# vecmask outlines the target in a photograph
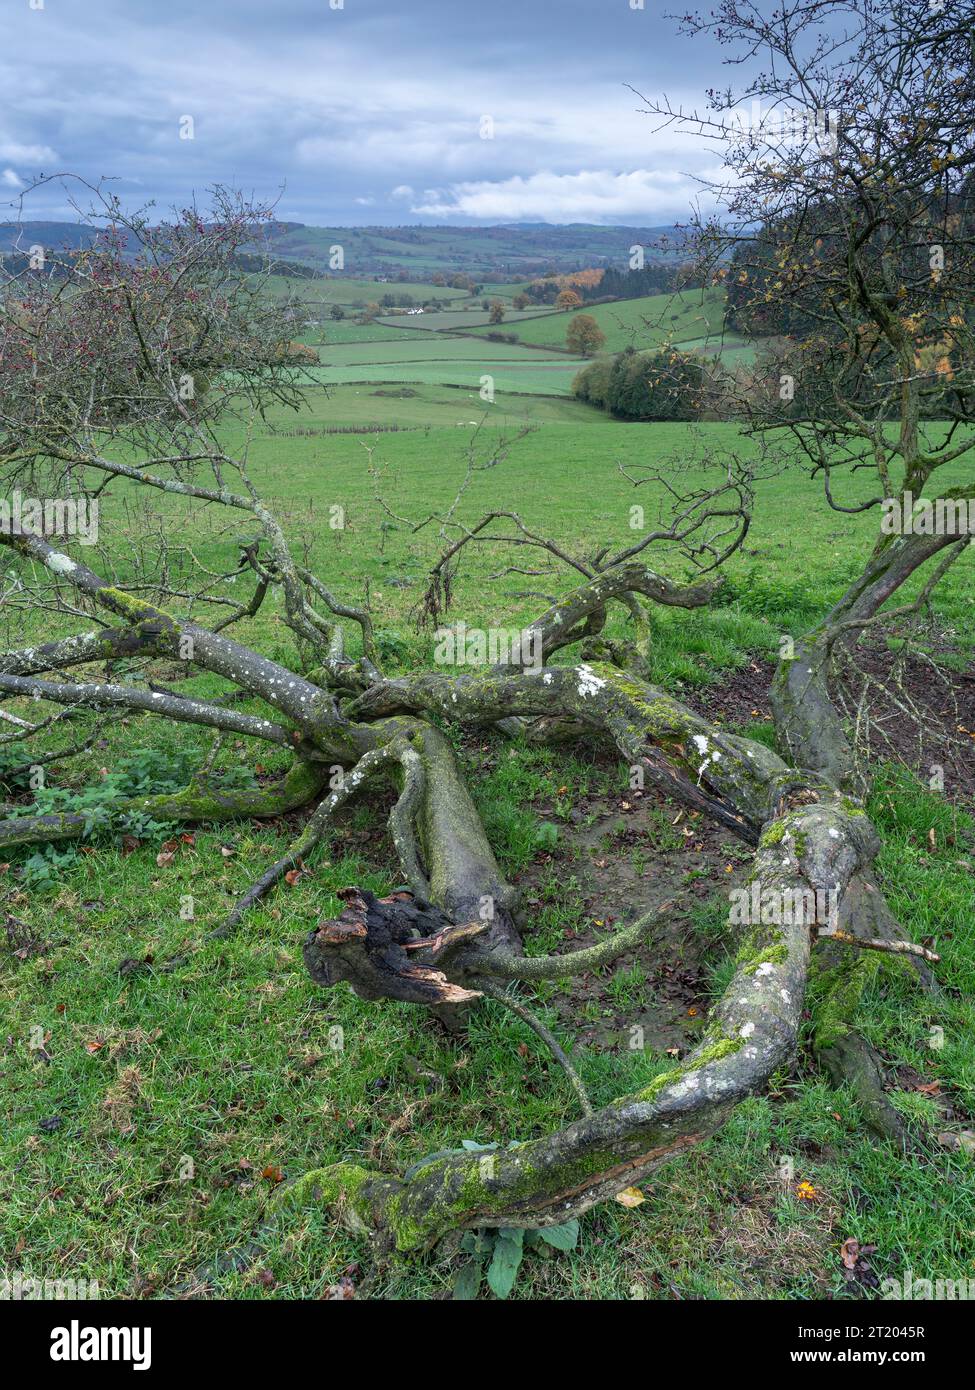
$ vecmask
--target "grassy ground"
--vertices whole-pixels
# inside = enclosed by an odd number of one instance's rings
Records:
[[[380,321],[388,325],[394,325],[412,330],[429,331],[453,330],[466,331],[475,327],[488,327],[492,330],[507,331],[506,326],[549,312],[545,309],[515,310],[508,305],[502,325],[491,325],[489,313],[481,308],[473,309],[461,308],[436,312],[426,311],[423,315],[409,318],[393,315],[385,317]]]
[[[512,324],[509,330],[503,322],[499,329],[514,332],[521,342],[542,346],[564,347],[569,324],[578,313],[588,313],[596,320],[606,338],[605,352],[619,352],[630,346],[640,349],[653,347],[667,341],[675,343],[711,337],[710,350],[715,351],[721,330],[725,298],[721,291],[694,291],[681,294],[663,294],[586,307],[574,312],[554,312]],[[490,330],[474,329],[482,334]]]
[[[434,298],[441,300],[470,299],[467,291],[426,283],[391,282],[339,276],[322,278],[313,278],[276,274],[265,277],[264,283],[269,294],[282,298],[297,297],[311,306],[339,304],[344,307],[362,307],[371,302],[379,302],[384,294],[391,293],[408,297],[417,305]]]
[[[362,433],[396,430],[428,430],[448,426],[458,438],[450,437],[456,454],[460,428],[470,434],[472,425],[482,421],[486,407],[477,390],[461,386],[417,382],[382,384],[364,382],[331,386],[326,389],[310,393],[310,408],[296,417],[275,418],[272,428],[289,437],[310,431],[319,435],[353,425]],[[550,396],[538,393],[497,391],[490,416],[518,428],[549,422],[589,425],[605,424],[605,414],[569,396]]]
[[[563,357],[548,359],[544,353],[515,348],[502,344],[489,344],[479,351],[462,338],[419,345],[439,350],[436,355],[424,356],[414,343],[395,345],[396,351],[380,362],[342,363],[309,368],[308,380],[326,385],[338,385],[359,382],[468,386],[478,391],[483,387],[498,392],[528,393],[549,396],[569,396],[574,377],[586,363],[582,360]],[[377,349],[388,345],[377,344]]]
[[[98,1277],[104,1293],[139,1297],[201,1288],[220,1296],[318,1297],[350,1267],[361,1296],[443,1297],[459,1263],[448,1251],[408,1265],[375,1266],[367,1247],[312,1210],[270,1217],[269,1197],[280,1181],[341,1157],[396,1169],[463,1139],[503,1143],[537,1134],[574,1116],[571,1093],[521,1024],[491,1004],[477,1015],[468,1048],[448,1041],[419,1009],[363,1004],[343,989],[323,994],[302,968],[299,944],[310,926],[338,909],[334,890],[354,881],[381,892],[397,880],[383,826],[387,801],[379,794],[347,812],[305,879],[276,893],[231,940],[206,945],[175,973],[119,974],[122,958],[165,957],[219,925],[237,894],[287,845],[294,822],[204,828],[157,863],[168,829],[143,827],[132,845],[99,838],[61,857],[12,856],[3,878],[8,943],[0,948],[0,1007],[3,1017],[0,1263],[45,1277]],[[805,1043],[795,1066],[695,1153],[658,1171],[636,1210],[610,1205],[585,1218],[576,1253],[527,1256],[516,1298],[812,1297],[871,1293],[842,1279],[838,1246],[847,1236],[878,1246],[870,1261],[877,1276],[975,1277],[975,1178],[971,1154],[938,1149],[910,1161],[865,1137],[854,1100],[829,1088],[810,1064]],[[411,622],[435,539],[390,519],[374,496],[378,489],[402,517],[444,505],[460,483],[474,419],[486,418],[473,446],[480,463],[463,504],[468,519],[502,502],[570,547],[591,548],[598,536],[629,544],[634,501],[657,517],[652,490],[633,491],[618,466],[691,462],[705,449],[735,444],[732,426],[620,425],[574,402],[501,395],[494,409],[432,381],[409,397],[349,386],[315,392],[300,418],[274,412],[251,440],[251,469],[327,584],[354,600],[367,591],[389,671],[431,662],[432,640]],[[651,807],[654,841],[582,832],[629,814],[623,772],[603,750],[582,744],[567,753],[505,745],[485,736],[459,748],[503,869],[529,884],[529,949],[546,950],[612,929],[605,907],[625,865],[650,892],[663,861],[698,897],[668,947],[694,964],[687,1010],[688,1041],[727,976],[729,945],[717,929],[727,902],[722,857],[735,869],[741,851],[719,840],[710,858],[676,838],[667,804]],[[906,1079],[896,1103],[938,1129],[970,1128],[975,1101],[973,822],[952,802],[887,771],[869,808],[886,839],[881,862],[893,906],[914,935],[935,935],[949,991],[934,1008],[886,965],[864,1001],[868,1032]],[[655,678],[692,699],[777,649],[781,633],[799,633],[844,588],[873,538],[873,518],[830,514],[812,485],[792,475],[764,485],[747,549],[730,564],[724,597],[711,612],[655,617]],[[66,790],[107,774],[145,788],[177,783],[210,746],[204,736],[138,718],[111,721],[93,752],[57,771],[51,781]],[[452,614],[473,625],[514,625],[565,584],[555,575],[488,577],[521,560],[487,547],[473,551],[458,575]],[[552,993],[542,1006],[570,1043],[602,1023],[612,1033],[657,1008],[655,981],[675,963],[646,951],[603,973],[574,1026]],[[663,1051],[579,1045],[578,1064],[597,1101],[607,1101],[673,1063]],[[973,596],[965,564],[951,571],[937,602],[941,625],[969,660]],[[210,565],[232,564],[239,532],[209,514],[194,518],[192,546]],[[281,765],[278,756],[229,742],[218,761],[228,779],[264,778]],[[101,532],[123,570],[143,522],[118,504],[106,509]],[[273,602],[238,634],[274,656],[295,658]],[[325,433],[330,427],[401,423],[405,427],[371,437]],[[505,461],[497,462],[502,431],[534,426]],[[322,520],[333,503],[345,507],[345,529],[328,531]],[[753,732],[769,737],[764,710],[755,711]],[[168,513],[174,533],[187,534],[175,504]]]

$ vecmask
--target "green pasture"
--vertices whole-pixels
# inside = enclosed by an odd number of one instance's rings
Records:
[[[335,891],[353,882],[383,893],[399,881],[385,825],[391,792],[380,786],[344,813],[298,883],[278,889],[229,939],[206,941],[241,893],[289,844],[297,820],[203,826],[159,862],[173,827],[146,826],[127,844],[109,832],[52,855],[15,849],[0,870],[7,929],[0,941],[1,1268],[99,1281],[103,1297],[320,1298],[349,1269],[361,1299],[448,1297],[459,1259],[449,1246],[412,1262],[385,1261],[322,1208],[279,1209],[272,1199],[281,1182],[343,1158],[395,1171],[463,1140],[503,1144],[535,1136],[576,1117],[563,1075],[520,1023],[491,1003],[476,1014],[468,1047],[448,1039],[424,1012],[316,988],[300,961],[308,928],[340,910]],[[328,322],[306,407],[225,429],[226,451],[247,454],[250,474],[308,564],[337,596],[370,605],[384,667],[390,675],[433,662],[433,635],[415,617],[442,540],[426,518],[447,508],[468,478],[456,518],[469,526],[487,511],[516,510],[528,527],[577,557],[631,545],[666,516],[664,488],[632,480],[664,468],[682,489],[710,484],[728,451],[754,448],[731,424],[621,424],[567,396],[578,362],[545,351],[375,327],[376,337]],[[710,1141],[655,1173],[633,1211],[611,1203],[584,1218],[577,1252],[527,1260],[513,1296],[532,1299],[843,1298],[877,1293],[843,1279],[838,1248],[848,1236],[873,1245],[876,1274],[975,1278],[975,1157],[931,1143],[909,1158],[866,1136],[856,1101],[813,1069],[805,1036],[796,1062]],[[627,769],[592,740],[541,749],[479,729],[456,744],[503,872],[530,885],[524,927],[529,950],[555,950],[609,931],[601,874],[632,866],[634,911],[663,872],[683,891],[706,885],[682,918],[674,965],[705,954],[690,1036],[728,977],[726,869],[745,872],[749,855],[728,836],[710,861],[672,829],[677,807],[662,805],[656,835],[631,847],[611,832],[628,805]],[[919,1124],[965,1129],[975,1108],[975,907],[972,811],[886,768],[868,810],[885,839],[879,866],[894,909],[914,936],[934,936],[947,989],[937,1001],[917,994],[891,964],[864,1000],[870,1035],[891,1062],[939,1091],[898,1090],[897,1103]],[[653,612],[653,679],[692,699],[777,653],[782,635],[799,635],[843,592],[875,538],[876,515],[831,512],[817,482],[783,468],[758,484],[753,527],[709,610]],[[598,1049],[582,1039],[596,1024],[618,1030],[658,1004],[654,957],[644,950],[605,969],[577,1019],[559,1011],[559,986],[541,992],[539,1009],[569,1048],[598,1105],[674,1064],[662,1050]],[[110,776],[140,780],[146,791],[183,783],[212,747],[204,732],[136,715],[109,719],[88,752],[49,768],[49,788],[67,796]],[[476,626],[519,626],[576,581],[545,552],[488,541],[462,553],[447,618]],[[246,602],[254,586],[237,568],[240,542],[254,539],[247,517],[158,495],[163,527],[215,575],[214,595]],[[103,500],[100,548],[78,557],[124,579],[146,534],[138,490],[127,486]],[[972,662],[975,590],[967,557],[949,572],[933,603],[942,638],[960,665]],[[258,613],[228,631],[275,658],[301,662],[275,593]],[[287,755],[228,738],[214,764],[230,785],[280,772]],[[649,300],[593,309],[616,349],[641,328]],[[220,695],[223,683],[158,662],[142,673],[191,694]],[[685,301],[660,332],[700,340],[700,313],[716,330],[717,308]],[[523,340],[556,347],[569,316],[552,315],[518,323]],[[653,546],[647,561],[678,580],[690,574],[677,555]],[[783,1155],[817,1195],[803,1202],[781,1177]],[[339,280],[303,283],[333,295],[379,291]],[[24,638],[53,637],[63,620],[44,612]],[[743,729],[770,740],[767,713],[755,708]],[[590,845],[581,837],[598,810],[608,830]],[[6,700],[9,713],[35,719],[45,706]],[[627,636],[626,614],[612,609],[607,634]],[[3,793],[25,809],[32,795],[18,782]],[[495,403],[480,399],[480,375],[494,377]],[[187,950],[184,964],[164,972],[158,962]],[[929,1048],[932,1025],[944,1028],[944,1049]],[[833,478],[841,502],[862,496]],[[195,607],[203,622],[227,611]],[[967,476],[961,459],[945,483]]]

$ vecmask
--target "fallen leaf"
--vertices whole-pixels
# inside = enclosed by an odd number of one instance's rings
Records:
[[[852,1270],[854,1269],[858,1259],[860,1250],[859,1242],[853,1238],[847,1238],[842,1244],[840,1248],[841,1261],[845,1269]]]
[[[956,1133],[952,1132],[939,1133],[936,1140],[944,1147],[959,1150],[970,1153],[975,1153],[975,1132],[968,1130]]]
[[[615,1200],[626,1208],[634,1208],[640,1205],[646,1201],[644,1194],[636,1186],[631,1186],[616,1194]]]
[[[847,1238],[840,1247],[840,1254],[843,1278],[848,1281],[855,1281],[872,1288],[879,1288],[879,1282],[866,1257],[875,1252],[877,1247],[873,1244],[860,1244],[855,1238]]]
[[[355,1295],[355,1287],[351,1279],[346,1276],[341,1276],[336,1284],[328,1286],[322,1297],[328,1301],[337,1301],[353,1299]]]

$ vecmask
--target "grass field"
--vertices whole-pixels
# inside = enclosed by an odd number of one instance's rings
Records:
[[[488,311],[479,308],[475,310],[462,309],[439,311],[426,311],[422,316],[384,316],[378,321],[385,325],[402,327],[410,331],[467,331],[472,328],[486,327],[493,331],[507,332],[505,325],[522,321],[546,313],[547,309],[521,310],[507,309],[501,326],[490,325]]]
[[[630,346],[640,349],[658,346],[666,341],[677,343],[706,338],[713,353],[719,345],[724,308],[724,297],[721,291],[697,292],[676,295],[664,294],[598,305],[571,312],[554,312],[514,325],[511,329],[523,343],[541,346],[565,347],[567,328],[577,313],[590,314],[597,322],[606,338],[603,352],[619,352]],[[502,322],[501,331],[508,331]],[[489,330],[472,330],[483,333]]]
[[[459,351],[454,355],[448,353],[449,344],[444,344],[437,355],[414,357],[412,347],[383,362],[341,363],[308,370],[308,379],[326,385],[359,382],[388,383],[414,383],[465,386],[478,390],[485,385],[483,378],[490,377],[495,392],[519,392],[555,396],[568,396],[575,375],[585,364],[583,360],[568,358],[547,359],[544,353],[508,354],[504,345],[492,344],[480,352]]]
[[[419,1009],[362,1003],[345,990],[319,991],[301,966],[300,942],[310,926],[337,911],[336,889],[354,882],[385,892],[397,880],[384,827],[388,799],[380,793],[346,812],[304,879],[275,893],[230,940],[206,944],[179,971],[119,975],[122,958],[159,958],[202,939],[294,833],[286,822],[202,828],[163,866],[156,861],[166,829],[147,831],[133,849],[103,839],[53,857],[11,854],[5,910],[26,927],[0,951],[3,1029],[0,1264],[53,1277],[97,1277],[105,1296],[144,1297],[196,1291],[257,1298],[318,1297],[350,1266],[361,1297],[444,1297],[458,1266],[449,1250],[410,1264],[375,1265],[367,1246],[315,1209],[276,1215],[268,1200],[280,1180],[343,1157],[398,1169],[463,1139],[506,1144],[563,1123],[575,1114],[562,1077],[520,1024],[492,1006],[478,1012],[468,1050],[448,1040]],[[479,463],[460,512],[467,521],[502,504],[573,550],[633,542],[630,507],[639,500],[652,527],[661,493],[632,487],[619,469],[680,461],[702,482],[701,451],[746,444],[731,425],[623,425],[563,395],[578,363],[471,339],[361,338],[344,324],[322,350],[321,379],[300,415],[273,409],[250,438],[251,472],[326,584],[353,602],[368,596],[388,672],[431,663],[433,638],[412,620],[437,538],[388,515],[419,520],[454,497],[471,447]],[[843,1282],[837,1247],[848,1235],[877,1246],[876,1274],[975,1278],[975,1159],[963,1150],[907,1158],[865,1137],[855,1102],[812,1069],[805,1043],[795,1067],[738,1110],[722,1133],[654,1175],[637,1210],[606,1205],[585,1219],[577,1253],[527,1259],[515,1298],[806,1298],[870,1292]],[[610,889],[625,869],[639,894],[667,881],[697,894],[673,941],[676,965],[694,963],[698,993],[675,1027],[688,1046],[728,974],[729,944],[715,931],[727,903],[725,874],[748,866],[741,847],[718,834],[708,855],[676,839],[666,803],[653,810],[655,834],[634,847],[618,835],[627,795],[624,769],[595,744],[540,750],[478,732],[458,748],[503,870],[529,885],[528,949],[549,951],[570,938],[593,939],[610,925]],[[866,999],[869,1036],[888,1056],[939,1087],[963,1119],[975,1110],[975,894],[971,870],[975,824],[955,803],[885,770],[869,808],[886,841],[880,862],[893,907],[913,934],[936,934],[947,992],[934,1006],[889,972]],[[777,651],[781,633],[799,633],[841,593],[873,540],[874,517],[831,513],[809,480],[786,474],[760,487],[754,526],[711,611],[654,615],[654,679],[690,697]],[[598,1104],[672,1065],[663,1048],[600,1047],[581,1040],[599,1026],[613,1033],[658,1007],[652,954],[640,952],[604,972],[574,1016],[554,985],[544,997],[545,1016],[569,1044]],[[51,777],[64,790],[109,773],[155,787],[182,783],[210,746],[204,734],[134,716],[110,722],[99,745]],[[456,577],[451,617],[489,626],[521,624],[571,582],[536,561],[487,546],[469,549]],[[192,518],[164,496],[167,523],[213,569],[233,567],[244,530],[207,511]],[[972,658],[973,598],[969,566],[958,564],[937,594],[938,618],[963,658]],[[122,574],[144,531],[131,493],[105,508],[102,532]],[[297,657],[275,600],[234,632],[289,662]],[[261,778],[283,765],[283,757],[228,742],[217,761],[229,779]],[[896,1101],[909,1114],[938,1124],[939,1099],[906,1088]],[[803,1202],[780,1176],[785,1155],[817,1196]],[[475,390],[482,372],[494,374],[499,395],[489,407]],[[521,333],[564,330],[563,315],[521,324]],[[333,532],[322,521],[332,504],[345,508],[345,529]],[[503,459],[501,439],[525,426],[530,430]],[[220,684],[206,676],[180,688],[213,694]],[[767,712],[757,709],[748,727],[768,739]],[[944,1050],[927,1047],[932,1023],[945,1028]],[[680,322],[690,337],[696,322],[688,305]],[[539,827],[558,825],[554,849]],[[636,315],[635,302],[602,310]],[[513,563],[542,574],[500,573]]]
[[[466,291],[425,283],[403,283],[347,277],[311,278],[276,274],[265,277],[266,292],[277,298],[297,297],[312,308],[319,305],[329,307],[334,304],[361,307],[371,302],[378,302],[387,293],[406,296],[418,305],[429,299],[450,300],[471,298]]]
[[[358,383],[309,390],[307,407],[296,415],[274,421],[272,428],[281,430],[288,438],[311,432],[319,435],[346,426],[373,426],[377,431],[405,429],[427,432],[439,426],[449,426],[456,435],[459,427],[471,432],[471,425],[486,419],[512,423],[518,427],[546,422],[562,422],[589,426],[606,422],[604,414],[569,396],[551,396],[538,393],[499,391],[489,408],[477,392],[466,387],[437,384],[394,384]]]

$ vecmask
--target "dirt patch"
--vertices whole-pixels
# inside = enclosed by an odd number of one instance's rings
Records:
[[[712,685],[689,692],[682,697],[687,705],[719,726],[744,728],[751,723],[771,721],[772,717],[769,699],[769,693],[776,664],[757,656],[749,658],[744,666],[732,672],[722,673],[722,677]]]
[[[681,1055],[693,1046],[704,1025],[711,1002],[710,980],[716,945],[704,908],[709,899],[740,884],[751,863],[752,851],[717,826],[651,790],[581,799],[561,833],[559,851],[539,854],[518,879],[523,895],[526,952],[564,954],[596,943],[666,903],[675,904],[663,912],[652,939],[600,970],[567,980],[547,1002],[559,1015],[562,1028],[579,1045],[599,1050],[641,1048]],[[545,884],[550,884],[553,864],[558,865],[579,909],[578,926],[564,929],[558,942],[539,940],[531,927],[546,905]],[[533,808],[541,818],[553,811],[543,803]]]
[[[951,645],[935,641],[933,655],[895,653],[883,645],[861,643],[844,666],[838,691],[853,724],[865,693],[870,703],[871,719],[861,721],[857,735],[861,755],[872,762],[890,761],[903,765],[925,785],[939,766],[944,772],[944,796],[970,809],[975,795],[975,662],[959,672],[945,664],[944,658],[953,656]],[[753,657],[739,670],[725,674],[713,685],[687,693],[683,698],[689,706],[718,725],[747,732],[748,724],[771,721],[769,691],[776,666],[760,657]]]
[[[842,691],[848,709],[855,713],[865,692],[870,702],[871,720],[860,728],[860,744],[864,753],[874,761],[893,760],[905,765],[926,785],[939,767],[944,771],[944,795],[960,804],[971,806],[975,793],[975,663],[960,671],[952,670],[942,662],[922,654],[899,655],[882,646],[861,644],[843,674]]]

